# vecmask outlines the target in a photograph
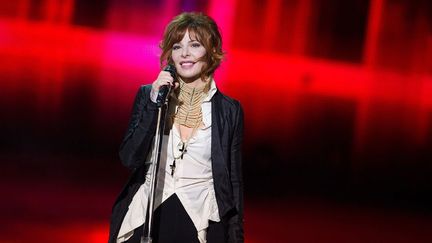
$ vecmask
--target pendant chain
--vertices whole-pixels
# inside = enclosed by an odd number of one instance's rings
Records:
[[[174,159],[171,165],[170,166],[171,172],[171,176],[173,176],[175,171],[176,165],[176,161],[180,159],[181,160],[183,160],[183,157],[186,152],[191,138],[195,133],[198,127],[196,125],[193,130],[190,137],[185,141],[185,142],[180,139],[180,141],[177,145],[177,149],[181,152],[180,155],[176,156],[174,146],[174,132],[172,129],[171,134],[171,138],[172,152]],[[179,124],[179,134],[181,138],[180,126]],[[173,124],[174,126],[176,125],[174,124]]]

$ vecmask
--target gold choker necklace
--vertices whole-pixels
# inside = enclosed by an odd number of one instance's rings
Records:
[[[180,125],[183,125],[190,128],[197,128],[201,125],[202,121],[202,114],[201,105],[204,98],[206,97],[207,93],[205,90],[208,89],[207,84],[201,87],[195,88],[189,87],[183,80],[179,79],[180,86],[177,101],[178,99],[178,109],[174,117],[174,122]]]

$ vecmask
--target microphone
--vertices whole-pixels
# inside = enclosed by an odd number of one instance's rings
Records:
[[[156,101],[158,107],[161,107],[165,102],[167,97],[171,90],[171,86],[169,85],[165,85],[161,87],[160,87]],[[164,71],[168,71],[174,80],[176,79],[176,70],[174,65],[173,64],[169,64],[162,70]]]

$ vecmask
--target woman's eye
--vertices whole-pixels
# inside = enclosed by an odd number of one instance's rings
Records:
[[[173,50],[177,50],[180,49],[180,46],[176,45],[172,47]]]
[[[195,47],[199,47],[202,45],[199,43],[192,43],[192,45],[190,46]]]

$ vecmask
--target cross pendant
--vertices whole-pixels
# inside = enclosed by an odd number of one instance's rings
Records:
[[[173,176],[175,170],[176,164],[176,160],[174,160],[172,164],[171,166],[170,164],[171,172],[171,176]]]
[[[184,152],[185,154],[187,151],[185,147],[185,143],[182,143],[182,147],[178,150],[182,153],[181,154],[180,158],[183,159]]]

